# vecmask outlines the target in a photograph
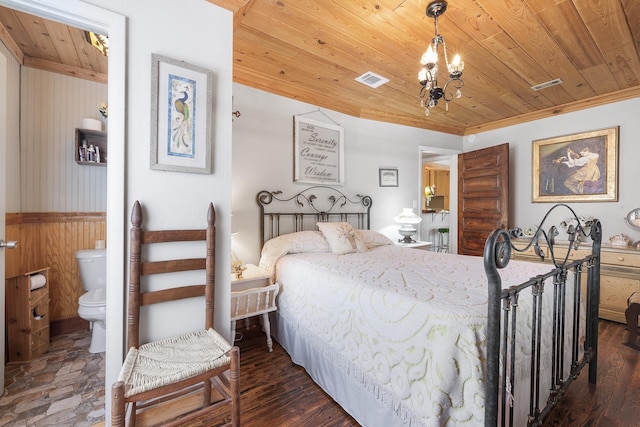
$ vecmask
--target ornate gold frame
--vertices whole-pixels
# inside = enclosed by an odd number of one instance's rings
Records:
[[[619,126],[609,128],[533,141],[532,165],[532,202],[605,202],[618,200],[618,144]],[[587,165],[582,165],[576,160],[578,156],[585,159],[591,158]],[[597,176],[597,180],[588,180]]]

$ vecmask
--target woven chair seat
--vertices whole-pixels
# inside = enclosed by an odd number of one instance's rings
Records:
[[[195,376],[221,366],[227,365],[231,362],[229,352],[232,346],[213,329],[208,329],[142,345],[138,348],[133,347],[129,350],[117,380],[125,382],[125,397],[129,397]]]

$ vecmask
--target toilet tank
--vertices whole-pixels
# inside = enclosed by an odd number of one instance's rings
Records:
[[[106,287],[106,249],[84,249],[76,252],[76,257],[83,289],[87,291]]]

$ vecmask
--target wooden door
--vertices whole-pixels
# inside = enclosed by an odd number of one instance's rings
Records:
[[[507,227],[508,217],[509,173],[509,145],[504,144],[461,154],[458,158],[458,254],[482,256],[486,238],[496,228]]]

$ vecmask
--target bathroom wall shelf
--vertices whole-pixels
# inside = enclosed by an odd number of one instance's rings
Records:
[[[107,133],[100,131],[88,129],[84,129],[76,128],[75,133],[75,160],[79,165],[102,166],[107,166],[107,153],[108,149],[107,144]],[[98,163],[96,151],[93,151],[94,155],[94,160],[90,160],[88,150],[92,145],[94,149],[99,149],[100,160]],[[87,149],[83,149],[86,145]]]
[[[424,214],[431,214],[431,218],[433,222],[439,214],[440,215],[442,221],[449,215],[449,211],[446,210],[434,211],[423,209],[422,212]]]
[[[6,280],[6,303],[7,343],[8,362],[17,362],[28,361],[48,351],[50,344],[49,303],[49,267],[20,275]],[[35,290],[31,290],[31,276],[36,274],[45,276],[45,285]]]

